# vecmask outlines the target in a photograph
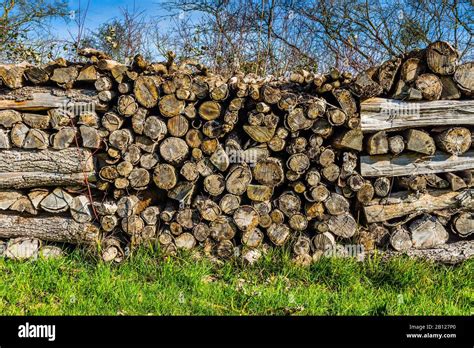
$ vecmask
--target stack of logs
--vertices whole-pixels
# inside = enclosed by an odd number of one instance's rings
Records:
[[[111,60],[105,53],[92,49],[79,50],[84,62],[69,62],[61,58],[44,66],[0,65],[0,196],[0,238],[8,239],[4,254],[14,256],[19,244],[39,240],[31,250],[44,255],[57,255],[50,242],[88,245],[97,249],[104,260],[119,262],[137,245],[152,243],[169,255],[183,249],[218,259],[239,257],[252,264],[271,246],[291,245],[296,262],[307,265],[333,249],[344,255],[343,243],[361,244],[367,250],[390,245],[397,250],[433,248],[457,238],[467,238],[474,230],[470,189],[474,167],[474,153],[470,150],[474,112],[473,63],[458,64],[458,54],[448,43],[436,42],[427,48],[398,57],[353,78],[351,74],[333,69],[325,75],[301,70],[279,79],[235,72],[229,79],[214,74],[198,63],[187,60],[177,65],[171,52],[165,63],[150,63],[138,54],[130,66]]]

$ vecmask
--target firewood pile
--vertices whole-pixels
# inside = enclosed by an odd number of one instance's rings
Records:
[[[289,246],[297,263],[309,264],[331,251],[342,256],[348,254],[344,245],[360,245],[364,251],[388,248],[400,251],[433,249],[448,243],[471,241],[474,226],[472,126],[474,122],[474,63],[458,63],[458,53],[446,42],[435,42],[423,50],[413,51],[353,76],[333,68],[327,75],[300,70],[277,79],[236,72],[229,78],[210,73],[204,65],[191,61],[176,63],[172,52],[165,63],[150,63],[139,55],[127,66],[94,49],[80,49],[81,63],[60,59],[38,67],[27,64],[0,65],[0,239],[0,254],[15,258],[61,255],[60,245],[79,244],[95,249],[104,261],[121,262],[131,249],[144,244],[156,245],[168,256],[182,249],[217,260],[237,257],[252,264],[271,247]],[[469,258],[472,244],[462,252]]]

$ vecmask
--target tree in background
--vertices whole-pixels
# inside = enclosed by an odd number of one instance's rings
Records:
[[[152,58],[148,45],[147,30],[149,23],[145,14],[145,10],[138,10],[134,4],[131,9],[127,7],[121,9],[121,13],[119,17],[114,18],[103,24],[95,31],[89,33],[84,37],[80,43],[82,47],[90,45],[105,52],[115,59],[124,62],[132,58],[139,53],[150,59]]]
[[[4,62],[24,60],[35,61],[40,61],[43,55],[51,55],[51,52],[45,52],[44,47],[44,40],[48,38],[44,32],[48,32],[46,22],[50,19],[60,17],[64,17],[68,15],[67,0],[44,1],[46,0],[0,0],[0,60]]]
[[[314,71],[326,71],[332,67],[348,70],[357,71],[417,47],[425,47],[430,41],[443,40],[451,42],[461,53],[461,60],[474,60],[473,45],[473,7],[470,0],[248,0],[162,0],[151,7],[166,13],[158,18],[151,17],[147,8],[138,8],[133,0],[131,8],[122,8],[120,15],[99,25],[96,30],[87,29],[86,20],[89,6],[94,0],[78,0],[78,7],[71,18],[76,27],[68,39],[56,37],[44,27],[48,19],[62,17],[71,24],[65,0],[0,0],[2,12],[0,20],[0,58],[3,62],[26,59],[39,61],[65,55],[71,59],[78,59],[75,55],[75,48],[90,46],[104,51],[117,60],[124,61],[139,53],[152,60],[162,60],[170,50],[175,52],[178,60],[193,59],[203,62],[215,72],[229,74],[236,70],[264,75],[271,74],[279,76],[288,71],[302,68]]]
[[[183,58],[194,57],[203,59],[218,72],[228,71],[237,66],[259,74],[270,73],[280,75],[286,71],[300,68],[326,70],[331,66],[351,70],[359,70],[414,48],[426,46],[430,41],[443,40],[452,42],[465,59],[472,59],[473,13],[470,0],[398,0],[392,1],[370,0],[200,0],[172,0],[162,3],[163,8],[170,12],[175,27],[166,38],[166,42]],[[186,16],[190,19],[185,21],[178,18]]]

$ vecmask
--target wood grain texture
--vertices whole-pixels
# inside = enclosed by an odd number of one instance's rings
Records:
[[[13,150],[4,150],[0,152],[0,188],[25,188],[45,186],[85,185],[85,176],[91,181],[95,181],[95,171],[94,160],[91,152],[86,149],[70,148],[58,151],[50,150],[35,151]]]
[[[425,159],[420,158],[420,154],[410,153],[394,157],[390,155],[364,156],[360,157],[361,165],[361,175],[364,177],[377,177],[386,176],[391,177],[395,176],[414,175],[440,173],[468,170],[474,168],[474,152],[472,150],[458,156],[453,156],[439,151]]]
[[[414,127],[457,125],[474,125],[474,100],[445,100],[418,102],[409,102],[379,98],[372,98],[361,102],[361,128],[363,132],[374,132],[383,130],[392,131]]]
[[[466,209],[474,209],[474,202],[471,198],[474,194],[474,189],[469,189],[462,192],[455,192],[448,190],[432,190],[418,196],[409,192],[398,192],[392,195],[388,198],[375,199],[368,204],[362,207],[367,223],[387,221],[391,219],[402,217],[411,214],[430,213],[439,210],[462,207]]]
[[[26,111],[38,111],[61,107],[65,105],[72,106],[68,103],[94,103],[96,111],[105,111],[104,107],[99,102],[96,91],[83,89],[65,90],[57,88],[41,87],[24,87],[14,90],[0,90],[0,110],[6,109],[10,109]]]
[[[0,238],[30,237],[38,238],[44,241],[65,242],[74,244],[91,243],[97,240],[99,235],[99,231],[97,227],[89,223],[78,223],[70,217],[65,217],[57,215],[43,215],[39,217],[26,217],[4,212],[0,212]]]

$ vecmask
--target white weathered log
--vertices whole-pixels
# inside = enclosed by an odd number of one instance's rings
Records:
[[[412,214],[429,213],[439,210],[454,208],[474,209],[474,199],[470,198],[474,196],[474,189],[469,189],[461,192],[455,192],[448,190],[431,190],[418,196],[409,192],[399,192],[391,194],[389,198],[376,199],[362,207],[365,216],[368,223],[388,221],[388,220],[401,217]]]
[[[105,111],[106,107],[101,104],[97,96],[97,92],[92,90],[83,90],[79,89],[67,90],[56,88],[49,88],[43,87],[39,88],[31,87],[24,87],[19,89],[0,94],[0,110],[6,109],[10,109],[26,111],[33,111],[48,110],[54,108],[64,107],[68,109],[76,109],[87,104],[87,108],[92,106],[99,111]]]
[[[436,247],[443,244],[447,241],[449,237],[448,233],[442,224],[438,220],[435,216],[423,215],[422,217],[418,218],[412,222],[409,226],[413,243],[413,247],[419,249],[428,249]]]
[[[405,255],[412,258],[418,258],[426,260],[429,260],[445,264],[457,264],[474,257],[474,240],[470,240],[468,241],[460,241],[452,243],[443,244],[437,247],[430,249],[411,249],[401,252],[391,252],[387,253],[387,256],[396,256]]]
[[[474,152],[472,150],[458,156],[453,156],[439,151],[423,160],[416,154],[405,154],[395,157],[389,155],[367,156],[361,156],[361,175],[365,177],[374,177],[387,176],[385,177],[402,176],[428,174],[459,171],[474,169]]]
[[[474,125],[474,100],[443,100],[424,102],[409,102],[379,98],[372,98],[361,102],[361,128],[363,132],[375,132],[383,130],[391,131],[414,127],[457,125]]]

